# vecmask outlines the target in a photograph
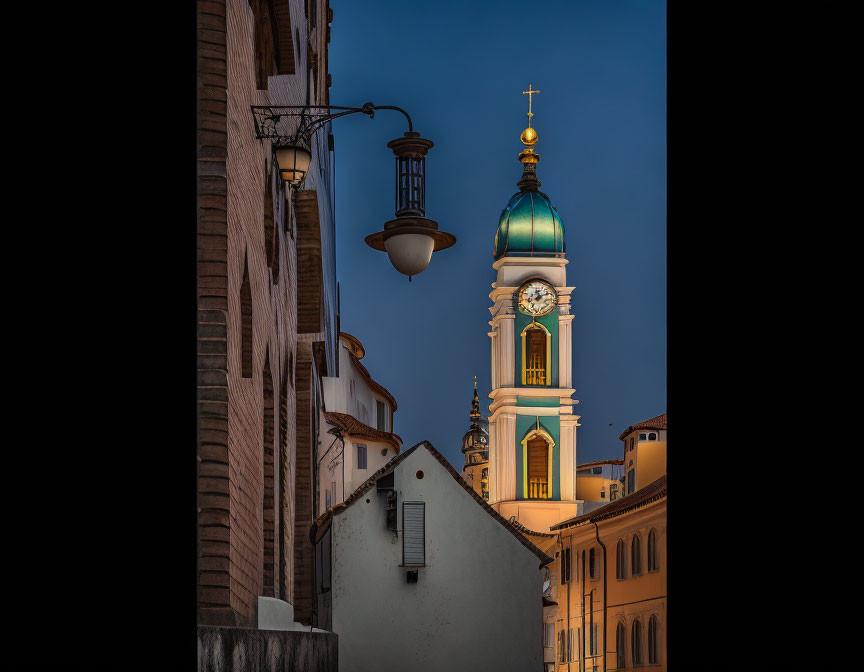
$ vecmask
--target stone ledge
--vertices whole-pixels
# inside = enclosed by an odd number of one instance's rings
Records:
[[[248,628],[198,625],[197,629],[198,649],[198,672],[286,672],[297,670],[312,672],[338,672],[338,636],[332,633],[291,630],[287,631],[273,631]]]

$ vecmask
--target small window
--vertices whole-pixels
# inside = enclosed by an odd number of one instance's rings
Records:
[[[633,536],[631,544],[631,574],[635,576],[642,574],[641,555],[641,537],[637,534]]]
[[[328,509],[331,507],[331,492],[329,489],[325,491],[325,508]]]
[[[589,552],[589,574],[591,579],[595,580],[599,578],[599,567],[596,561],[596,548],[591,548]]]
[[[562,551],[561,560],[561,570],[560,575],[562,584],[569,583],[571,578],[571,549],[568,547]]]
[[[569,631],[568,659],[568,660],[572,661],[577,659],[578,657],[576,639],[576,632],[572,627]]]
[[[403,502],[403,564],[411,566],[425,566],[425,502]]]
[[[591,656],[597,655],[598,629],[598,624],[595,623],[591,629],[590,633],[589,642],[589,651]]]
[[[555,628],[554,623],[544,623],[544,647],[554,647],[554,636]]]
[[[363,470],[367,469],[367,446],[363,444],[357,444],[357,470]]]
[[[646,439],[646,433],[640,433],[639,436],[639,441],[645,441]]]
[[[619,622],[616,631],[616,646],[617,668],[622,669],[626,667],[625,644],[626,639],[625,626],[623,622]]]
[[[592,472],[595,475],[602,475],[602,467],[598,466],[597,467],[593,467]]]
[[[383,402],[379,400],[376,400],[377,427],[378,430],[383,431],[387,431],[385,423],[385,406]]]
[[[619,539],[617,544],[616,555],[616,579],[622,580],[626,578],[626,545],[624,539]]]
[[[648,436],[648,440],[651,441],[656,441],[657,439],[657,434],[655,433],[650,433]]]
[[[659,619],[655,614],[650,617],[648,628],[648,660],[649,664],[655,664],[659,663]]]
[[[659,569],[659,556],[657,542],[657,535],[656,530],[651,529],[648,536],[647,554],[648,556],[647,561],[648,571],[655,571]]]
[[[627,488],[628,494],[632,494],[635,490],[635,469],[629,469],[627,476]]]
[[[639,666],[643,665],[642,645],[642,627],[641,623],[638,619],[633,622],[632,629],[632,636],[631,648],[632,662],[633,666]]]

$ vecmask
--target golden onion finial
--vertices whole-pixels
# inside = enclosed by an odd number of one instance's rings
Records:
[[[538,142],[538,135],[535,129],[531,127],[532,118],[534,115],[532,109],[533,95],[539,93],[539,90],[534,90],[532,85],[529,83],[529,89],[521,94],[529,96],[528,127],[524,130],[520,136],[520,140],[526,147],[519,155],[519,159],[523,164],[532,163],[536,164],[539,159],[539,155],[534,151],[533,146]]]

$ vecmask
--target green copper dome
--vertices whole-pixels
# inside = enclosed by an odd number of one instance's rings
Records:
[[[494,244],[494,255],[495,261],[504,256],[562,256],[565,251],[563,222],[548,197],[544,193],[535,190],[516,193],[510,200],[500,217]]]

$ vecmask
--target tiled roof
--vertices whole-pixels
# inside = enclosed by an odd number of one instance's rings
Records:
[[[362,359],[365,355],[365,349],[360,341],[353,335],[343,331],[340,331],[340,338],[344,337],[349,347],[349,351],[360,359]],[[360,352],[359,356],[355,355],[355,351]]]
[[[552,526],[550,529],[557,530],[572,527],[591,522],[596,522],[621,515],[644,506],[667,496],[667,476],[665,475],[647,486],[619,500],[610,503],[586,514],[569,519]]]
[[[627,435],[635,430],[644,429],[658,429],[667,430],[667,413],[662,414],[654,417],[642,422],[632,425],[625,430],[619,437],[620,440],[624,440]]]
[[[463,489],[491,516],[502,525],[524,546],[536,555],[541,561],[541,568],[554,560],[547,555],[520,533],[520,531],[496,511],[481,497],[464,480],[444,456],[439,453],[428,441],[423,441],[396,456],[374,473],[342,503],[332,507],[318,518],[310,531],[310,537],[313,541],[321,535],[334,514],[338,514],[344,511],[373,487],[378,479],[390,473],[410,454],[422,445],[434,456]]]
[[[365,424],[348,414],[335,412],[325,412],[325,417],[328,423],[336,427],[351,437],[373,441],[381,441],[386,442],[393,446],[398,455],[402,441],[398,435],[371,427]]]
[[[362,365],[357,357],[349,350],[348,354],[353,363],[371,388],[386,398],[392,406],[393,413],[397,410],[397,404],[395,398],[382,386],[373,380],[367,369]],[[344,335],[345,332],[340,332]]]
[[[624,459],[608,459],[606,460],[599,460],[577,465],[576,467],[576,471],[595,466],[608,465],[624,465]]]
[[[553,537],[557,536],[551,533],[538,532],[531,530],[518,522],[515,515],[511,516],[508,522],[521,532],[526,535],[532,535],[540,537]]]

